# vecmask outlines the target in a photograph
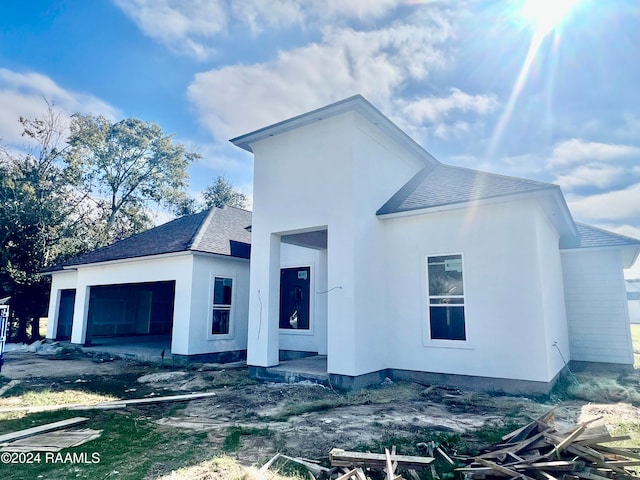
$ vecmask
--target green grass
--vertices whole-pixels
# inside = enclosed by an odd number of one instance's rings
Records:
[[[201,444],[206,438],[206,433],[196,433],[173,429],[164,429],[156,425],[149,418],[142,418],[135,413],[91,412],[89,421],[82,427],[103,430],[102,436],[98,439],[68,450],[76,455],[85,453],[89,459],[99,455],[99,463],[47,463],[43,453],[41,463],[26,465],[12,465],[0,464],[0,479],[31,480],[37,478],[62,480],[67,479],[85,479],[112,478],[138,480],[151,475],[156,476],[187,465],[194,464],[210,457],[210,452],[204,450]],[[51,412],[31,415],[27,418],[2,422],[0,426],[1,431],[13,431],[72,417],[78,412]],[[62,450],[63,455],[68,451]]]
[[[228,430],[227,436],[225,437],[222,449],[225,453],[230,453],[238,451],[241,445],[241,436],[257,436],[270,437],[274,434],[267,428],[252,428],[237,426],[230,426]]]

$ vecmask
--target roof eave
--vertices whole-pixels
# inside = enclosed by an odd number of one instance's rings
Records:
[[[77,270],[81,268],[110,265],[136,261],[151,260],[181,256],[189,255],[193,254],[191,250],[184,250],[176,252],[170,252],[150,255],[146,255],[101,261],[87,263],[67,265],[63,266],[61,270],[52,271],[51,273],[65,272],[71,270]]]
[[[549,187],[545,187],[538,190],[520,193],[512,193],[473,200],[452,203],[423,208],[386,213],[380,213],[380,209],[376,214],[379,218],[384,220],[409,216],[456,210],[461,209],[479,206],[495,204],[511,201],[524,200],[539,197],[552,189]],[[571,219],[571,225],[575,226]]]

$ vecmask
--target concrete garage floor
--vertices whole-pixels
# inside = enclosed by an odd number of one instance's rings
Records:
[[[80,347],[84,352],[106,354],[116,356],[122,358],[132,359],[140,361],[162,362],[162,353],[164,350],[164,361],[172,361],[171,348],[171,338],[167,336],[132,336],[130,337],[100,337],[92,339],[91,345]]]

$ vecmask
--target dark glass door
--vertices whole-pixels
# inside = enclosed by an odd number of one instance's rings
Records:
[[[308,330],[310,327],[309,314],[310,300],[310,267],[298,267],[281,269],[280,290],[280,312],[279,327],[282,329],[289,329]]]

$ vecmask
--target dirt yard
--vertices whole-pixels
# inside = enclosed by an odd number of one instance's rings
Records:
[[[163,403],[128,408],[119,413],[67,412],[66,418],[79,414],[90,417],[103,432],[101,439],[94,441],[96,450],[118,432],[109,430],[114,418],[131,417],[136,425],[143,421],[153,438],[177,434],[181,440],[166,448],[171,451],[171,461],[154,451],[155,457],[135,471],[124,465],[112,465],[113,478],[226,478],[227,474],[209,463],[213,457],[229,456],[242,467],[259,466],[277,453],[325,461],[331,448],[370,450],[398,444],[399,453],[420,454],[418,444],[434,439],[451,443],[451,448],[475,449],[556,406],[556,421],[570,424],[601,416],[610,431],[632,431],[640,435],[640,411],[637,400],[640,375],[638,371],[614,378],[624,391],[609,392],[605,402],[591,402],[576,398],[561,387],[549,397],[534,399],[524,397],[467,392],[443,387],[391,382],[348,394],[310,383],[288,384],[257,383],[248,377],[245,368],[213,365],[197,365],[179,368],[92,357],[72,352],[54,355],[18,352],[8,354],[0,382],[0,416],[0,434],[25,427],[24,422],[39,415],[5,410],[50,403],[94,403],[100,399],[153,397],[205,391],[217,393],[212,397],[180,403]],[[43,468],[32,473],[26,465],[7,474],[5,465],[0,465],[0,478],[99,478],[90,465],[72,469]],[[114,458],[113,463],[138,461],[125,457]],[[581,376],[585,385],[598,375]],[[178,474],[181,468],[197,468],[186,473]],[[176,455],[181,448],[185,449],[184,455]]]

